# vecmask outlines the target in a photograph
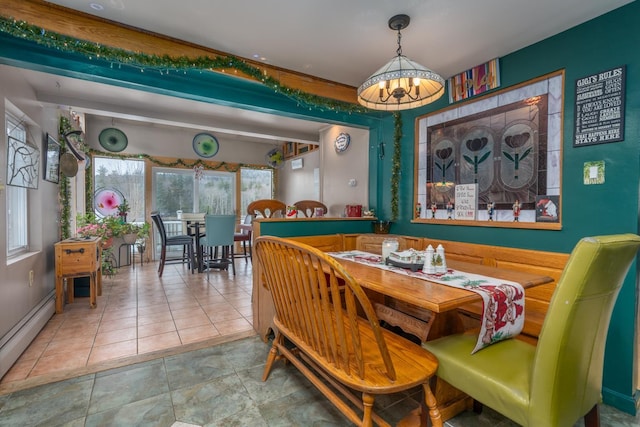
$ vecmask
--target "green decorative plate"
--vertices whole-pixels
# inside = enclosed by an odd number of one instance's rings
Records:
[[[116,128],[105,128],[100,132],[99,137],[99,142],[102,147],[106,150],[112,152],[119,152],[123,150],[127,147],[128,143],[128,139],[126,135],[120,130]]]
[[[213,135],[206,133],[199,133],[194,137],[193,142],[193,148],[196,153],[200,156],[206,158],[210,158],[216,155],[219,150],[219,144],[217,140]]]

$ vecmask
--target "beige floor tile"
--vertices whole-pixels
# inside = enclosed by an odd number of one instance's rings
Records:
[[[88,358],[91,348],[91,347],[71,352],[71,351],[61,354],[56,354],[49,356],[44,356],[39,359],[28,377],[34,377],[60,371],[77,369],[86,366]]]
[[[28,359],[20,358],[2,378],[0,384],[5,384],[11,382],[22,380],[26,379],[30,374],[38,359]]]
[[[93,346],[95,335],[89,335],[85,336],[79,336],[69,339],[55,340],[51,341],[41,356],[46,357],[61,354],[63,355],[86,349],[89,349]]]
[[[97,333],[99,334],[111,331],[133,327],[136,327],[138,323],[138,318],[135,316],[132,317],[122,318],[111,320],[105,320],[99,325]]]
[[[222,321],[232,320],[237,319],[241,319],[243,316],[236,310],[232,308],[226,308],[219,310],[207,311],[207,315],[208,315],[212,322],[216,323]]]
[[[102,346],[119,342],[137,339],[137,327],[133,326],[128,328],[109,331],[97,334],[94,342],[94,346]]]
[[[187,344],[206,340],[220,335],[220,333],[213,325],[209,323],[208,325],[204,325],[183,329],[179,329],[178,331],[182,344]]]
[[[238,319],[215,322],[214,321],[214,325],[221,335],[226,335],[244,331],[248,331],[253,329],[253,325],[243,318]]]
[[[190,307],[177,309],[171,309],[171,313],[174,320],[184,318],[206,315],[205,311],[198,305]]]
[[[141,338],[138,339],[138,354],[142,354],[155,351],[176,347],[182,345],[177,331],[174,331]]]
[[[89,365],[99,363],[104,361],[116,359],[129,356],[136,355],[138,350],[137,339],[131,339],[93,347],[89,357],[88,363]]]
[[[167,310],[166,311],[158,312],[146,315],[138,315],[138,326],[140,326],[160,322],[170,321],[174,319],[173,318],[171,311]]]
[[[194,316],[182,317],[178,318],[174,320],[175,325],[178,330],[187,328],[191,328],[196,326],[207,325],[212,325],[211,321],[207,315],[204,312],[200,311],[201,312],[193,315]]]
[[[169,321],[156,322],[138,326],[138,338],[142,338],[174,331],[175,333],[176,329],[173,319]]]

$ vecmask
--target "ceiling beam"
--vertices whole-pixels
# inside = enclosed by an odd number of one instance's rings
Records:
[[[134,52],[141,52],[151,55],[168,55],[172,57],[227,56],[227,53],[219,51],[154,33],[127,26],[39,0],[0,0],[0,13],[5,17],[27,22],[53,32],[72,37]],[[274,78],[285,86],[319,96],[357,104],[356,88],[354,87],[262,63],[248,59],[242,58],[246,63],[259,69],[266,75]],[[223,70],[224,73],[246,78],[253,79],[235,70]]]

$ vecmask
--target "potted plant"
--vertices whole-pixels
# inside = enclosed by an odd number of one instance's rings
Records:
[[[140,226],[134,223],[123,223],[121,227],[122,238],[126,244],[134,244],[138,238],[138,234]]]

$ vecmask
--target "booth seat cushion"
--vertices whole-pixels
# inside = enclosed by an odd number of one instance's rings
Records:
[[[438,358],[439,366],[436,375],[455,387],[460,388],[464,385],[464,390],[482,390],[481,397],[478,401],[504,414],[508,414],[512,420],[522,425],[526,424],[531,380],[532,366],[536,348],[531,344],[518,340],[513,339],[500,342],[486,348],[474,354],[470,354],[476,345],[477,337],[475,333],[466,333],[441,338],[423,343],[423,347],[431,352]],[[531,369],[522,369],[523,365],[531,366]],[[513,364],[514,360],[518,360],[519,364]],[[489,381],[492,386],[486,386]]]

